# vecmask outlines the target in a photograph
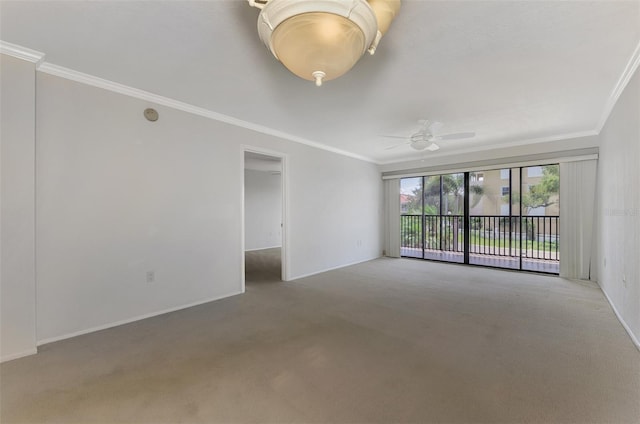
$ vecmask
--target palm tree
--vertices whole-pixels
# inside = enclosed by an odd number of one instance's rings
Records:
[[[436,197],[436,210],[434,215],[444,215],[439,220],[439,235],[445,234],[445,228],[450,228],[451,240],[446,240],[440,235],[440,249],[444,251],[446,246],[458,246],[458,235],[459,227],[462,221],[460,217],[464,215],[464,206],[462,202],[465,194],[464,189],[464,173],[440,175],[439,178],[434,177],[427,178],[424,189],[424,198]],[[484,192],[484,188],[479,185],[473,185],[469,187],[471,206],[472,207],[478,204]],[[440,196],[442,199],[442,205],[440,205]]]
[[[425,197],[430,196],[439,197],[442,190],[443,207],[442,214],[463,215],[463,205],[460,205],[464,195],[464,174],[460,173],[458,174],[451,174],[441,175],[441,178],[430,178],[427,182],[424,193]],[[484,188],[480,185],[470,185],[469,189],[471,197],[470,200],[470,207],[476,206],[479,202],[484,194]]]

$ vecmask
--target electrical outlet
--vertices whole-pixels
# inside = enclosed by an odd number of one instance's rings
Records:
[[[148,283],[155,282],[155,272],[153,271],[148,271],[146,274],[146,280]]]

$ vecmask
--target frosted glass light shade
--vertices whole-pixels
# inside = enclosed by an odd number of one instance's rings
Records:
[[[410,145],[413,149],[421,151],[421,150],[425,150],[431,143],[429,141],[425,140],[420,140],[414,141],[412,140],[410,144]]]
[[[318,12],[300,14],[287,19],[274,29],[271,39],[271,44],[275,55],[290,71],[301,78],[313,81],[320,75],[322,80],[326,81],[339,77],[349,71],[361,57],[366,48],[364,34],[360,27],[347,18],[335,14]]]
[[[261,39],[274,55],[279,60],[292,72],[303,79],[314,80],[320,86],[324,80],[330,80],[341,76],[353,67],[366,50],[374,54],[381,37],[387,30],[391,21],[397,13],[400,6],[400,0],[248,0],[250,5],[261,9],[258,21],[258,32]]]

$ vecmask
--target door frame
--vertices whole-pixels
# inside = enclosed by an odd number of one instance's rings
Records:
[[[242,145],[241,152],[241,174],[240,178],[241,184],[241,230],[240,234],[241,258],[241,287],[243,294],[245,291],[245,180],[244,176],[245,166],[245,153],[255,153],[280,159],[281,171],[281,191],[282,213],[281,242],[281,277],[282,281],[290,281],[289,252],[289,227],[288,223],[289,209],[289,204],[288,200],[289,196],[288,165],[288,155],[281,152],[260,147],[246,145]]]

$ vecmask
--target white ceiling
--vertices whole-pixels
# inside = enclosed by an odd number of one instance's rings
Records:
[[[243,0],[214,1],[120,2],[1,1],[0,6],[0,39],[45,53],[47,62],[154,93],[381,162],[415,158],[417,153],[407,146],[384,150],[397,142],[382,135],[408,136],[418,129],[418,120],[427,118],[445,123],[440,133],[476,131],[474,139],[442,142],[436,156],[595,131],[613,91],[640,40],[640,1],[563,2],[559,1],[404,1],[399,15],[373,57],[367,55],[346,75],[319,88],[292,75],[274,59],[258,39],[256,24],[258,12]]]

